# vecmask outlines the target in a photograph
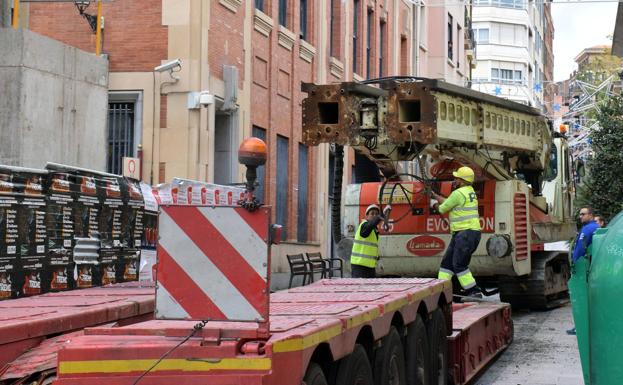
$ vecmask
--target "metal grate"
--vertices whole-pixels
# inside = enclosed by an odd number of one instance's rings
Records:
[[[514,199],[514,214],[515,236],[515,243],[516,260],[524,260],[529,257],[528,246],[528,233],[527,202],[525,194],[516,193]]]
[[[107,171],[111,173],[118,174],[122,174],[122,157],[134,157],[134,135],[135,129],[134,125],[135,117],[135,102],[109,102],[108,123],[108,139],[107,162]]]

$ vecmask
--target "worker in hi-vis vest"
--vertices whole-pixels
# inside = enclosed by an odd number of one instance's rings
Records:
[[[451,280],[455,273],[462,288],[467,296],[481,297],[482,293],[468,267],[473,253],[478,247],[481,237],[481,230],[479,217],[477,196],[472,186],[474,179],[474,171],[468,167],[461,167],[453,173],[454,179],[452,193],[446,198],[432,191],[431,207],[435,208],[442,214],[449,213],[450,228],[452,235],[450,243],[442,260],[438,275],[439,279]]]
[[[379,257],[378,241],[379,237],[378,232],[378,227],[383,221],[383,216],[380,215],[380,208],[375,204],[370,204],[365,211],[365,218],[358,227],[355,236],[350,258],[351,268],[351,276],[354,278],[373,278],[376,276],[375,271],[377,261]]]

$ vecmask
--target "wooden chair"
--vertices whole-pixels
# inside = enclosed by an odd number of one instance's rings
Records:
[[[302,285],[304,286],[308,277],[310,278],[310,282],[313,282],[313,274],[311,269],[309,263],[302,254],[296,254],[292,255],[287,255],[287,259],[290,267],[290,277],[289,284],[288,288],[291,288],[294,276],[302,276],[303,280]]]
[[[309,261],[322,261],[323,267],[323,271],[322,278],[332,278],[334,273],[335,272],[339,272],[341,278],[343,278],[343,262],[341,258],[322,258],[322,254],[318,252],[316,253],[306,253],[307,257]]]

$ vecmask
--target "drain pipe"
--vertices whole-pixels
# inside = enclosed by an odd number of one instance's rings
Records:
[[[419,52],[420,40],[421,36],[420,35],[421,9],[424,5],[420,0],[412,0],[409,2],[413,5],[412,19],[413,41],[413,51],[412,55],[414,62],[414,76],[419,76],[421,71],[420,70],[420,56]]]

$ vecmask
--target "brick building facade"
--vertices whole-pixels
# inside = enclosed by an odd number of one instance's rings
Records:
[[[544,31],[544,42],[543,63],[544,73],[543,88],[545,111],[548,116],[552,116],[554,112],[554,105],[557,104],[555,100],[556,88],[556,84],[554,80],[554,52],[553,48],[554,32],[555,32],[551,10],[551,3],[544,3],[544,16],[545,20]]]
[[[272,271],[285,270],[283,255],[293,251],[330,251],[329,219],[329,145],[309,148],[301,144],[301,82],[327,83],[393,75],[414,75],[440,77],[438,67],[427,64],[428,57],[440,56],[439,61],[450,68],[457,64],[464,68],[470,65],[458,55],[463,55],[464,8],[438,6],[428,12],[424,7],[405,0],[126,0],[104,2],[103,52],[110,61],[110,106],[124,105],[131,114],[125,117],[133,128],[129,152],[120,155],[136,156],[141,147],[143,160],[143,180],[153,184],[168,182],[175,176],[221,183],[234,183],[243,181],[243,169],[237,165],[236,150],[242,138],[254,135],[264,138],[269,148],[269,160],[259,176],[264,185],[259,193],[272,207],[275,222],[285,225],[286,242],[277,249]],[[88,51],[94,52],[94,37],[88,25],[71,3],[52,4],[24,3],[25,27]],[[157,72],[154,67],[178,58],[183,64],[173,72]],[[465,84],[465,71],[457,68],[442,77],[459,84]],[[350,182],[354,153],[347,153],[344,184]],[[428,15],[437,15],[441,19],[454,20],[449,31],[436,20],[427,21]],[[200,92],[213,97],[213,103],[198,106],[195,101]],[[455,61],[448,60],[446,44],[455,45]],[[108,156],[117,156],[116,143],[110,143]],[[92,4],[86,12],[96,13]]]

